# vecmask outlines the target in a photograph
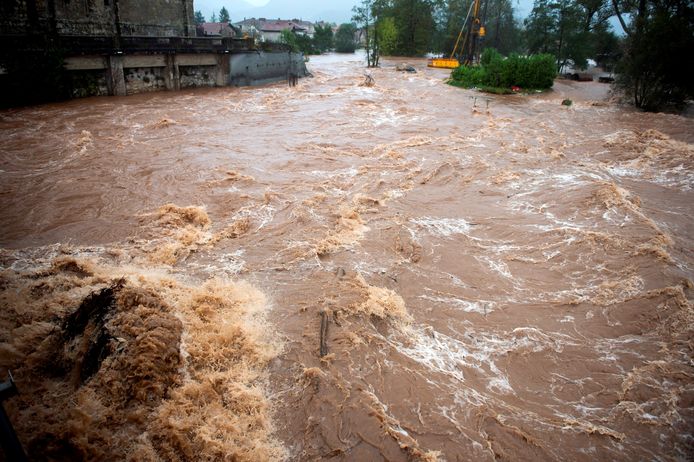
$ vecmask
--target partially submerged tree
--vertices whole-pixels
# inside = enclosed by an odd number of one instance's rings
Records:
[[[360,28],[364,35],[364,43],[367,59],[367,67],[377,67],[380,55],[379,46],[379,41],[377,37],[377,29],[375,26],[375,19],[373,11],[374,7],[374,0],[362,0],[361,5],[352,7],[353,15],[352,19]],[[337,42],[336,47],[337,50]]]

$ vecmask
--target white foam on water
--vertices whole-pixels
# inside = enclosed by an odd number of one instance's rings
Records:
[[[400,189],[393,189],[395,190],[390,190],[384,193],[384,198],[388,200],[393,200],[404,196],[406,192]]]
[[[642,172],[639,169],[622,166],[613,165],[605,167],[608,172],[614,176],[621,177],[638,177],[642,176]]]
[[[232,220],[237,220],[245,218],[249,218],[255,221],[258,225],[255,231],[257,232],[273,220],[275,215],[276,209],[270,205],[264,204],[258,207],[250,206],[244,207],[239,210],[232,216]]]
[[[354,177],[359,173],[358,169],[354,167],[350,167],[345,169],[333,171],[318,170],[314,170],[307,173],[310,175],[315,177],[324,178],[349,177],[350,178]]]
[[[410,222],[418,225],[424,228],[431,234],[444,237],[448,237],[455,234],[466,234],[471,230],[471,225],[465,220],[461,218],[445,218],[423,217],[410,219]]]
[[[495,302],[487,301],[471,301],[458,298],[441,296],[421,295],[418,297],[421,299],[452,306],[465,312],[474,312],[486,315],[494,310]]]
[[[241,257],[244,255],[245,251],[244,249],[239,249],[231,253],[223,254],[216,260],[222,265],[223,271],[232,275],[236,275],[241,273],[244,269],[246,263]]]
[[[492,271],[497,273],[506,278],[514,280],[514,278],[508,266],[505,262],[501,261],[495,260],[486,256],[475,256],[474,258],[479,261],[487,265]]]
[[[495,390],[504,393],[513,391],[507,377],[498,368],[494,362],[494,357],[505,356],[514,351],[521,350],[533,352],[548,350],[558,352],[562,351],[564,345],[576,345],[575,341],[570,336],[553,332],[549,334],[532,327],[521,327],[499,336],[475,332],[458,334],[456,339],[427,327],[418,326],[409,328],[406,332],[410,341],[404,343],[390,340],[399,352],[435,371],[442,373],[460,381],[464,380],[462,368],[473,368],[489,376],[489,386]]]
[[[383,125],[388,125],[394,127],[399,125],[400,121],[404,119],[406,115],[399,115],[394,109],[390,108],[386,108],[382,110],[372,114],[372,117],[368,117],[374,127],[379,127]]]
[[[510,384],[507,376],[501,372],[493,361],[490,361],[489,366],[491,372],[496,375],[489,381],[488,385],[488,389],[501,393],[506,394],[510,394],[514,392],[513,388]]]

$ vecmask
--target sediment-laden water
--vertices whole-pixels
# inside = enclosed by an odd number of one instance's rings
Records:
[[[416,60],[417,74],[396,72],[394,60],[371,72],[376,85],[363,86],[365,69],[356,57],[327,56],[310,59],[313,76],[293,88],[281,84],[251,89],[226,88],[83,100],[0,112],[0,369],[11,369],[22,394],[4,403],[27,451],[33,460],[529,460],[690,460],[694,455],[694,314],[692,306],[694,259],[694,121],[679,116],[636,112],[609,101],[603,84],[557,82],[553,92],[529,96],[493,97],[444,85],[445,73]]]

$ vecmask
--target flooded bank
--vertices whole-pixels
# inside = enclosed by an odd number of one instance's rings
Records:
[[[236,460],[686,460],[693,457],[692,274],[694,266],[694,122],[674,115],[640,113],[608,102],[605,85],[557,81],[554,92],[529,96],[490,96],[446,86],[444,73],[415,60],[416,74],[396,72],[394,59],[368,72],[354,56],[312,57],[308,69],[315,75],[293,88],[280,84],[251,89],[224,88],[84,100],[0,112],[1,145],[0,368],[12,370],[22,395],[5,403],[25,447],[34,459]],[[68,321],[86,305],[80,330]],[[376,84],[363,86],[367,71]]]

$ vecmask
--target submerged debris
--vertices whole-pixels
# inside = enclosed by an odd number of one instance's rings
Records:
[[[403,64],[399,64],[396,66],[396,70],[401,72],[416,73],[417,71],[415,67],[409,64],[401,63]]]
[[[358,86],[368,87],[372,87],[375,85],[375,81],[371,75],[369,74],[365,74],[365,75],[364,81]]]

